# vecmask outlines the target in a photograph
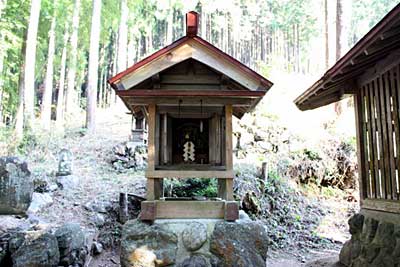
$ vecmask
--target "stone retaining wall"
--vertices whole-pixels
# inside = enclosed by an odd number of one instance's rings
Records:
[[[344,265],[350,267],[400,267],[400,214],[389,213],[367,210],[360,210],[362,211],[349,219],[349,224],[351,236],[351,239],[345,243],[340,253],[340,262]]]

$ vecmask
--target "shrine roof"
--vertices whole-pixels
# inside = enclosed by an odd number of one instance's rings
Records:
[[[248,95],[253,96],[252,92],[254,92],[254,96],[261,97],[270,89],[273,83],[261,75],[229,55],[219,49],[197,35],[198,21],[198,14],[195,12],[189,12],[186,17],[187,27],[185,36],[133,65],[124,71],[107,80],[121,97],[131,94],[137,96],[171,96],[171,93],[166,90],[152,90],[158,88],[134,88],[135,86],[165,70],[188,59],[193,59],[206,65],[230,79],[236,82],[249,92]],[[236,91],[238,96],[242,97],[247,96],[240,90],[234,90],[230,90],[229,95],[235,96]],[[186,95],[195,94],[203,94],[196,90],[187,91],[182,93]],[[180,96],[180,90],[175,90],[173,96]],[[214,96],[226,96],[224,92],[220,92]],[[210,94],[210,92],[204,92],[204,94]]]

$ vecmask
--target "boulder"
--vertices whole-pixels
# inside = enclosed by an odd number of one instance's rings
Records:
[[[147,146],[143,145],[136,142],[127,142],[120,144],[116,145],[113,149],[113,154],[111,157],[111,162],[115,169],[121,172],[125,171],[127,169],[133,168],[137,170],[142,170],[146,168],[147,164],[146,159],[147,161]]]
[[[103,251],[103,247],[101,243],[97,242],[93,242],[92,244],[91,251],[92,255],[98,255],[102,253]]]
[[[101,228],[99,227],[103,227],[106,221],[106,220],[103,214],[99,213],[95,213],[97,214],[94,214],[92,218],[91,219],[91,220],[95,226]]]
[[[0,157],[0,214],[21,214],[25,213],[29,206],[34,188],[30,172],[28,169],[27,163],[16,157]]]
[[[187,258],[178,266],[181,267],[211,267],[211,265],[205,256],[201,255],[194,255],[192,256]]]
[[[238,222],[244,222],[248,221],[246,222],[252,221],[248,214],[243,210],[239,210],[239,219],[240,221]]]
[[[51,177],[44,175],[38,175],[33,178],[34,190],[36,192],[41,193],[52,192],[57,190],[58,188],[57,184],[55,183]]]
[[[9,244],[9,248],[11,255],[12,262],[14,267],[39,267],[44,266],[49,267],[58,266],[59,260],[59,252],[58,247],[57,240],[55,236],[49,233],[41,233],[25,234],[20,232],[12,238],[10,240]]]
[[[57,179],[57,183],[60,188],[64,190],[68,190],[75,189],[79,184],[79,177],[78,177],[74,175],[68,175],[64,176],[58,176]]]
[[[166,230],[157,225],[149,225],[137,220],[130,220],[123,226],[121,240],[121,267],[143,266],[144,267],[153,266],[157,263],[157,267],[168,266],[174,264],[176,260],[176,258],[178,239],[177,235],[172,232]]]
[[[354,214],[348,221],[350,234],[355,235],[361,233],[362,231],[363,226],[364,222],[364,215],[360,214]]]
[[[194,251],[200,249],[207,239],[207,231],[206,227],[202,224],[197,222],[193,222],[188,225],[182,233],[182,240],[184,245],[186,249],[190,251]]]
[[[67,223],[62,226],[56,230],[55,235],[57,239],[60,253],[60,261],[59,265],[63,266],[67,266],[74,265],[83,266],[85,262],[86,256],[88,253],[88,249],[85,243],[85,235],[81,228],[79,224],[73,223]]]
[[[58,169],[57,176],[64,176],[71,175],[73,170],[73,156],[72,152],[66,149],[62,149],[59,153],[58,158]]]
[[[32,196],[32,201],[27,212],[30,213],[36,213],[45,208],[53,204],[53,200],[50,194],[51,193],[40,193],[34,192]]]
[[[221,259],[219,266],[224,267],[265,267],[269,241],[265,228],[261,223],[245,221],[240,223],[220,222],[216,224],[210,240],[210,252]]]
[[[94,200],[84,204],[84,208],[89,211],[94,212],[107,214],[106,213],[113,209],[112,204],[110,201],[102,201]]]

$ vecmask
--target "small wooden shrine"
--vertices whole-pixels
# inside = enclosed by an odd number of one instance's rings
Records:
[[[388,213],[400,214],[400,181],[399,177],[400,163],[399,153],[400,149],[400,3],[391,11],[374,27],[345,55],[316,82],[294,101],[301,110],[314,109],[340,100],[353,95],[356,119],[360,202],[361,210],[381,211]]]
[[[238,205],[233,198],[232,129],[232,116],[240,118],[247,112],[253,109],[272,85],[270,81],[255,72],[201,38],[197,36],[198,22],[198,14],[190,11],[186,16],[186,36],[137,63],[109,80],[116,93],[137,118],[146,118],[148,127],[148,167],[145,175],[147,179],[147,200],[142,203],[141,220],[151,220],[166,218],[220,218],[228,220],[238,219]],[[218,178],[218,199],[197,201],[190,200],[168,199],[163,197],[163,182],[164,178]]]

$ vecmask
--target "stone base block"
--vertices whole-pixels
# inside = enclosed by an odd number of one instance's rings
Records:
[[[348,220],[351,235],[351,239],[345,243],[340,253],[340,262],[346,266],[363,266],[367,267],[384,266],[400,266],[400,214],[396,214],[392,213],[362,209],[360,213],[356,214]]]
[[[145,267],[156,266],[194,267],[209,267],[213,266],[226,267],[230,266],[245,267],[265,267],[268,244],[268,238],[264,226],[248,219],[241,219],[234,222],[227,222],[222,219],[156,219],[152,225],[136,220],[128,221],[123,227],[121,245],[121,267],[141,266]]]

